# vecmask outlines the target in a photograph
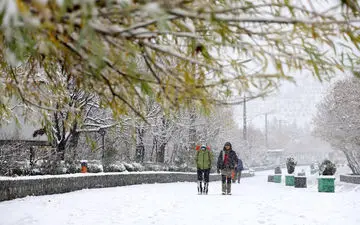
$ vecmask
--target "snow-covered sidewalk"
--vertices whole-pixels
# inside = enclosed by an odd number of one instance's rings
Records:
[[[237,224],[312,225],[316,224],[321,225],[353,225],[360,224],[360,186],[342,183],[336,186],[336,193],[318,193],[314,177],[309,179],[308,189],[296,189],[292,187],[287,187],[283,184],[267,183],[267,172],[257,172],[255,177],[242,179],[241,184],[233,184],[233,196],[220,196],[220,182],[211,182],[208,196],[199,196],[196,192],[196,183],[147,184],[112,188],[84,190],[70,193],[35,197],[28,197],[0,203],[0,225],[29,225],[33,224],[42,225],[62,225],[79,224],[94,225],[117,224],[135,225],[158,224],[169,225],[192,224]]]

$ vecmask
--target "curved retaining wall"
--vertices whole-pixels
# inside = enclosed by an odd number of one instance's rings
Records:
[[[45,195],[63,193],[84,189],[99,188],[122,186],[140,184],[162,183],[181,182],[191,182],[197,180],[197,175],[194,173],[162,173],[141,172],[137,173],[120,173],[82,174],[62,175],[48,176],[50,175],[10,178],[0,178],[0,201],[10,200],[12,199],[24,197],[31,195]],[[210,181],[217,181],[221,180],[221,176],[216,174],[210,174]],[[241,177],[248,177],[253,176],[253,174],[244,173]]]
[[[360,184],[360,175],[340,175],[340,181],[343,182],[349,183]]]

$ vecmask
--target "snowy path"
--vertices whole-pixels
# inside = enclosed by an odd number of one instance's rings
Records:
[[[310,225],[316,224],[321,225],[353,225],[360,224],[360,186],[349,184],[341,184],[336,187],[336,193],[318,193],[315,183],[309,185],[308,189],[296,189],[292,187],[287,187],[283,184],[267,183],[267,175],[271,172],[257,172],[255,177],[243,179],[241,184],[233,184],[233,196],[220,196],[220,182],[211,182],[208,196],[197,196],[195,183],[151,184],[112,188],[85,190],[70,193],[47,196],[31,197],[4,202],[0,202],[0,225],[30,225],[34,224],[45,225],[64,225],[77,224],[96,225],[111,224],[140,225],[153,224],[170,225],[191,224],[202,225],[219,224],[239,224]]]

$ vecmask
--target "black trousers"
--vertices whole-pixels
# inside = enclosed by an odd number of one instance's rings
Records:
[[[198,181],[202,181],[204,177],[204,181],[206,182],[209,182],[209,179],[210,169],[197,169],[197,171]]]
[[[227,182],[225,183],[231,184],[231,179],[232,181],[231,176],[221,175],[222,177],[222,183],[224,183]]]

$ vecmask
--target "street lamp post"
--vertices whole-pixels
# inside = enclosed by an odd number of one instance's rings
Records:
[[[273,113],[274,112],[273,110],[265,113],[261,113],[256,115],[250,119],[248,120],[251,121],[257,117],[262,115],[266,116],[264,117],[265,121],[264,119],[265,129],[265,146],[267,150],[268,148],[268,115]],[[244,119],[244,124],[246,120]],[[245,116],[243,117],[245,118]]]

